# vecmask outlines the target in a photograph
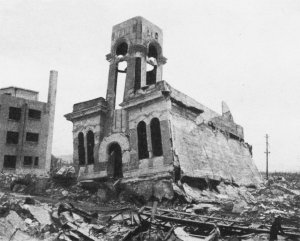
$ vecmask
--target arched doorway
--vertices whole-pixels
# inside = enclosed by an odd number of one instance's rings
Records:
[[[94,164],[94,147],[95,143],[94,138],[94,133],[90,130],[89,132],[88,130],[87,137],[87,160],[88,164]]]
[[[107,173],[108,177],[118,178],[122,178],[123,177],[122,164],[122,153],[120,145],[117,143],[113,143],[109,146],[108,153],[108,160]]]

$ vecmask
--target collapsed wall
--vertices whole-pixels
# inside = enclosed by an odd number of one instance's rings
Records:
[[[214,180],[222,180],[232,182],[241,185],[259,185],[261,182],[261,177],[252,159],[248,145],[241,141],[231,138],[227,135],[216,129],[214,130],[204,122],[197,125],[196,122],[188,118],[179,111],[172,111],[171,113],[172,133],[173,145],[175,157],[175,165],[179,165],[181,172],[181,177],[184,176],[199,178],[206,178]]]

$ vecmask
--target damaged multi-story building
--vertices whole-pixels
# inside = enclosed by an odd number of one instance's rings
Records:
[[[222,102],[222,114],[219,114],[170,86],[166,81],[162,80],[163,65],[167,63],[163,53],[163,33],[161,29],[142,17],[135,17],[112,27],[112,32],[110,53],[106,55],[109,65],[109,73],[106,98],[99,98],[75,104],[72,113],[65,115],[66,119],[73,122],[73,147],[74,163],[77,168],[79,179],[110,178],[120,178],[124,182],[135,180],[159,178],[170,178],[176,181],[183,177],[202,178],[213,180],[225,180],[242,185],[257,184],[261,182],[261,177],[252,159],[252,147],[245,143],[243,128],[234,122],[232,114],[226,104]],[[122,81],[122,75],[126,77],[122,103],[120,103],[120,110],[116,108],[117,85]]]
[[[58,72],[53,70],[50,72],[48,94],[48,98],[47,102],[43,102],[39,101],[39,93],[35,91],[16,87],[9,87],[0,89],[0,163],[1,171],[22,174],[32,173],[44,175],[48,173],[50,169],[53,132],[55,110],[57,79]]]

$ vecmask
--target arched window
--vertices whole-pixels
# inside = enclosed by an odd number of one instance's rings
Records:
[[[85,153],[84,140],[84,136],[82,132],[81,131],[78,135],[78,151],[79,165],[85,165]]]
[[[139,159],[149,158],[148,148],[147,144],[147,140],[146,125],[144,121],[140,121],[137,127],[138,143],[138,153]]]
[[[93,164],[94,162],[94,133],[90,130],[89,132],[88,130],[87,137],[87,160],[88,164]]]
[[[162,145],[161,135],[160,122],[158,118],[153,118],[150,123],[151,134],[151,138],[153,154],[155,156],[160,156],[163,154]]]

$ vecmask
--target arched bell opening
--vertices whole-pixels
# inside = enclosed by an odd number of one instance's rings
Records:
[[[115,109],[119,109],[121,108],[120,104],[123,102],[125,86],[126,79],[127,73],[127,61],[123,58],[127,55],[128,51],[128,45],[126,42],[122,42],[117,45],[116,50],[116,54],[118,61],[116,64],[116,68],[115,85],[114,92],[115,90]]]
[[[157,67],[158,51],[156,46],[152,43],[151,43],[148,48],[147,61],[147,67],[146,80],[146,84],[149,85],[155,84],[157,80]]]
[[[116,50],[116,56],[121,57],[123,57],[127,54],[128,50],[128,44],[125,42],[121,42],[121,43],[117,45]]]

